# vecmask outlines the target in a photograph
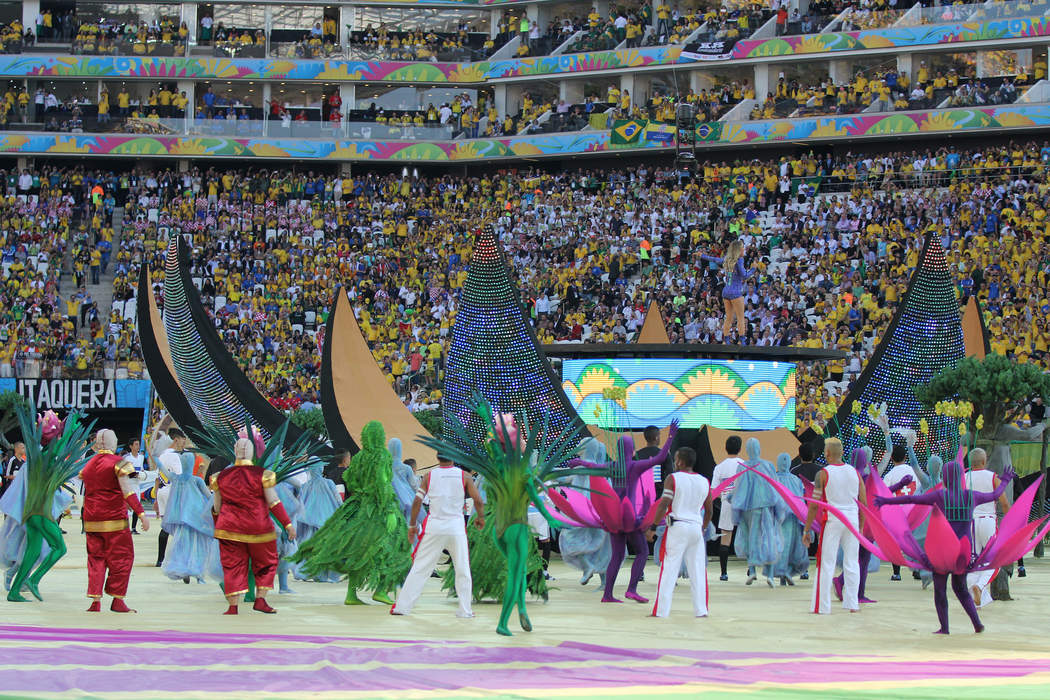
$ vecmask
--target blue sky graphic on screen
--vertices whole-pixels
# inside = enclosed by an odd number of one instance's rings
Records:
[[[571,359],[562,362],[563,389],[586,424],[609,428],[640,428],[648,425],[665,426],[677,417],[684,428],[698,428],[706,425],[733,430],[795,429],[796,405],[796,365],[792,363],[748,360],[618,358],[614,359]]]

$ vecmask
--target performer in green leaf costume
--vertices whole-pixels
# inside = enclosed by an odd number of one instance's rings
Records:
[[[311,538],[300,546],[292,561],[303,564],[303,571],[308,577],[319,576],[329,570],[347,575],[348,586],[345,605],[363,604],[356,593],[360,589],[371,590],[375,601],[392,605],[391,595],[404,580],[411,566],[411,555],[408,544],[406,522],[392,486],[392,458],[386,447],[386,437],[382,424],[373,420],[362,428],[361,451],[354,455],[343,476],[348,492],[347,498],[340,507]]]
[[[484,528],[480,530],[474,527],[474,516],[471,517],[467,532],[467,536],[471,555],[470,559],[474,601],[491,600],[498,600],[506,589],[507,583],[507,569],[502,551],[498,548],[493,519],[487,519]],[[530,537],[528,556],[526,564],[527,580],[527,591],[534,596],[541,597],[545,602],[548,598],[549,588],[544,572],[543,561],[534,537]],[[453,595],[455,589],[455,569],[451,563],[442,576],[442,589]],[[483,480],[477,486],[488,503]]]
[[[24,584],[36,599],[42,600],[38,587],[42,577],[67,553],[60,527],[55,520],[54,505],[56,494],[82,468],[92,423],[84,426],[78,413],[68,414],[59,434],[56,425],[52,435],[45,436],[42,426],[33,420],[32,413],[19,406],[16,411],[26,450],[26,462],[20,475],[24,480],[21,519],[24,528],[25,544],[20,564],[6,599],[13,602],[26,602],[21,593]],[[49,550],[37,567],[45,541]],[[9,488],[11,499],[20,494]]]
[[[481,395],[474,397],[472,408],[484,425],[492,426],[490,437],[483,445],[476,445],[463,422],[457,418],[447,438],[422,437],[420,441],[452,459],[461,468],[479,473],[485,481],[487,522],[491,522],[496,544],[506,560],[506,581],[497,633],[509,636],[508,621],[513,610],[517,608],[522,629],[530,632],[532,628],[525,605],[529,547],[532,538],[527,522],[528,507],[531,501],[554,527],[558,524],[547,511],[539,492],[558,466],[572,458],[579,435],[577,428],[569,428],[553,436],[546,425],[519,429],[517,419],[511,414],[494,415],[491,406]],[[558,476],[591,475],[606,474],[604,469],[582,468],[558,468]],[[471,558],[480,558],[476,551]]]

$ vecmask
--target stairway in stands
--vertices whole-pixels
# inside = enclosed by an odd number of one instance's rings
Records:
[[[115,260],[117,252],[120,251],[124,210],[123,207],[115,207],[113,214],[113,237],[110,261],[106,271],[101,275],[99,285],[91,284],[90,270],[86,279],[89,283],[86,287],[97,306],[100,320],[105,327],[108,323],[113,301],[113,283],[115,275],[116,264]]]

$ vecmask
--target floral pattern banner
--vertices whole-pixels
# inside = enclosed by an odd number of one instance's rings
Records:
[[[670,148],[671,144],[646,138],[627,144],[614,144],[609,130],[438,142],[155,136],[0,132],[0,154],[58,154],[128,156],[243,158],[354,161],[398,161],[422,163],[465,162],[505,158],[562,157],[588,153],[609,153]],[[732,123],[724,123],[717,139],[702,142],[701,148],[754,143],[858,137],[892,137],[909,134],[974,130],[1044,128],[1050,126],[1050,105],[1010,105],[997,107],[948,109],[923,112],[891,113]]]
[[[890,27],[862,31],[832,32],[819,34],[738,41],[732,52],[734,59],[754,58],[875,49],[976,41],[985,41],[1044,36],[1050,34],[1050,19],[1043,17],[1027,17],[964,23],[953,23],[894,28]]]
[[[160,57],[0,55],[0,77],[59,77],[109,79],[142,78],[179,79],[371,81],[416,83],[480,83],[490,79],[571,73],[672,64],[679,60],[681,47],[660,47],[466,63],[350,61],[340,60],[245,59]]]

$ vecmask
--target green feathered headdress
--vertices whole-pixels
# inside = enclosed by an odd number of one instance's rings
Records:
[[[607,476],[607,469],[563,466],[575,456],[580,431],[577,427],[568,427],[552,435],[549,416],[545,416],[541,425],[532,425],[523,417],[521,430],[515,425],[516,417],[506,414],[495,414],[487,399],[479,393],[472,398],[471,407],[485,425],[490,426],[490,438],[482,445],[475,444],[467,428],[458,417],[446,430],[452,433],[446,438],[423,436],[417,440],[464,469],[475,471],[484,478],[486,493],[497,509],[515,511],[500,514],[512,521],[522,514],[515,512],[526,508],[530,494],[554,477],[592,476]]]
[[[260,447],[261,435],[248,423],[239,432],[228,427],[207,429],[203,432],[190,429],[196,450],[212,458],[225,458],[232,464],[236,461],[234,447],[238,439],[248,437],[256,446],[254,463],[274,473],[278,484],[324,461],[322,456],[329,448],[315,436],[306,431],[293,442],[286,444],[290,420],[286,420]]]
[[[87,461],[88,444],[95,421],[84,423],[84,417],[78,412],[70,412],[65,419],[62,431],[44,446],[42,428],[34,418],[32,410],[22,406],[16,406],[17,417],[26,451],[26,475],[27,495],[23,513],[23,521],[32,515],[42,515],[50,520],[54,494],[67,482],[76,476]]]

